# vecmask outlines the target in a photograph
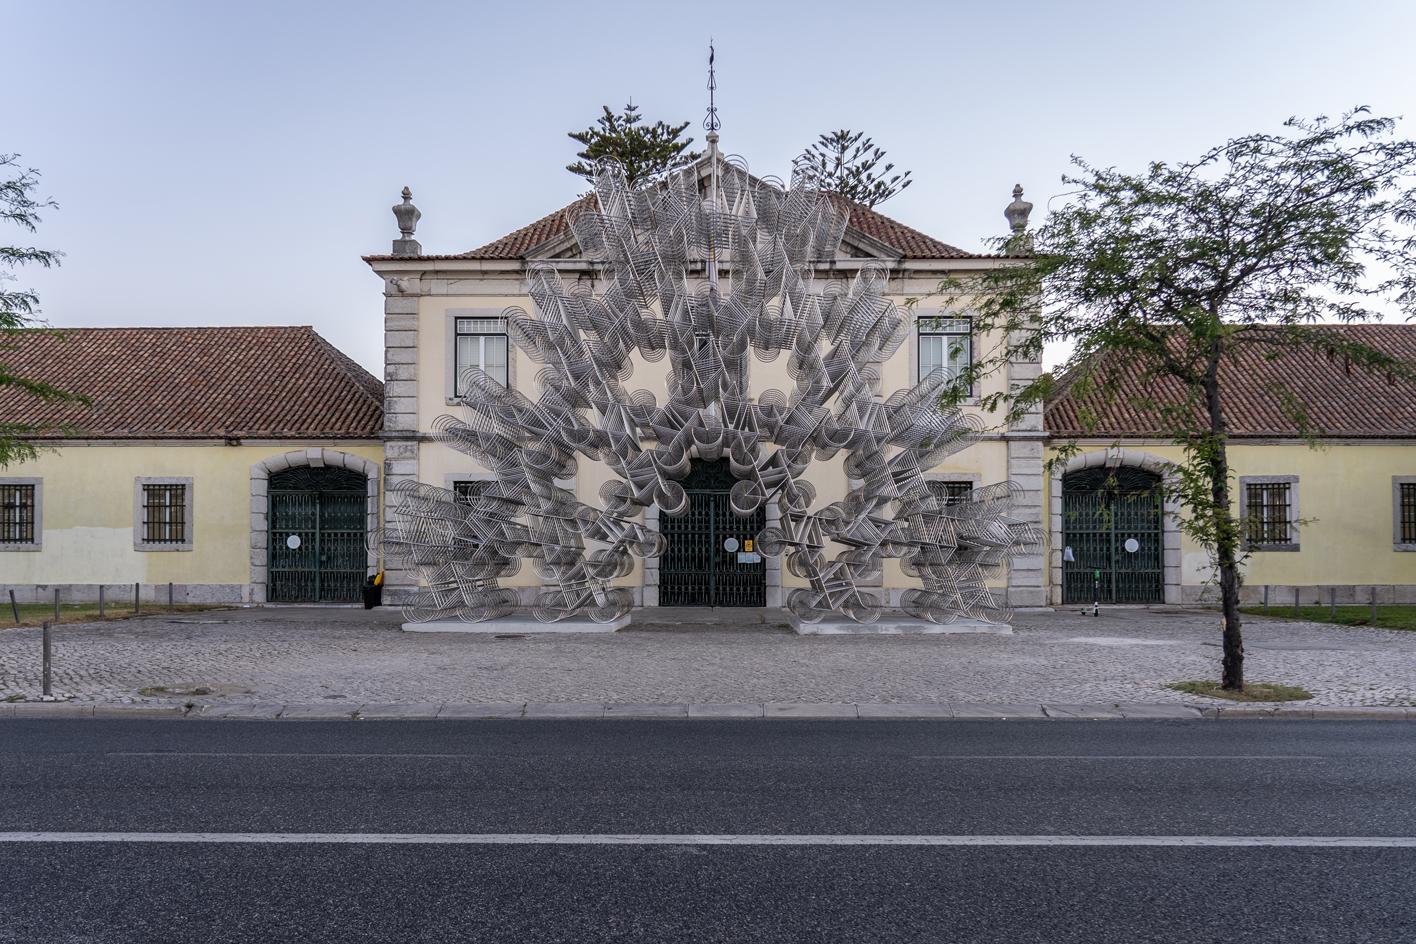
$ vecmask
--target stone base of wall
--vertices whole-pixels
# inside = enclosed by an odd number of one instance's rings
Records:
[[[1294,594],[1297,589],[1300,606],[1328,606],[1334,601],[1339,605],[1368,605],[1374,600],[1379,605],[1404,604],[1416,604],[1416,585],[1313,585],[1296,587],[1292,585],[1259,585],[1245,584],[1240,591],[1241,603],[1246,606],[1258,606],[1264,603],[1266,588],[1269,606],[1273,608],[1292,607],[1294,603]],[[1218,587],[1211,585],[1183,585],[1182,590],[1182,602],[1186,604],[1217,604],[1219,600]]]
[[[173,604],[246,604],[252,601],[251,585],[245,584],[164,584],[136,584],[141,603],[167,604],[170,597]],[[0,621],[3,621],[4,608],[8,603],[8,592],[13,590],[17,604],[53,604],[55,589],[59,591],[61,604],[72,603],[97,603],[99,596],[100,584],[0,584]],[[131,606],[134,596],[135,584],[102,584],[105,602],[116,607]]]

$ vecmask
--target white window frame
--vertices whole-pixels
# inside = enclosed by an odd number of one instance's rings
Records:
[[[970,316],[941,312],[927,313],[921,312],[916,317],[913,328],[912,349],[912,368],[915,382],[922,380],[931,372],[925,370],[925,340],[939,338],[943,339],[964,338],[964,349],[961,364],[965,369],[973,364],[974,352],[974,335],[973,320]],[[942,366],[949,366],[949,355],[952,344],[945,339]],[[969,389],[968,396],[973,397],[973,390]],[[960,331],[959,325],[967,326]]]
[[[451,309],[446,314],[446,399],[449,404],[457,402],[459,374],[467,367],[476,366],[486,368],[486,338],[499,337],[504,339],[506,360],[505,369],[506,386],[511,387],[515,384],[514,357],[514,348],[510,341],[507,315],[503,308],[478,308],[474,309]],[[459,360],[459,338],[478,337],[483,339],[479,347],[479,362],[462,364]],[[459,333],[459,323],[467,321],[493,323],[502,330],[494,330]]]
[[[42,550],[43,528],[43,479],[36,477],[0,477],[0,486],[33,486],[33,540],[28,542],[0,542],[0,552],[32,552]]]
[[[189,552],[193,550],[195,528],[194,505],[194,482],[192,477],[151,476],[134,478],[133,517],[133,545],[135,550],[145,552]],[[184,529],[183,540],[179,542],[150,543],[144,540],[145,487],[151,485],[183,485]]]

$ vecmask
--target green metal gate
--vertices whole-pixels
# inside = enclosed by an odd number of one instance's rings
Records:
[[[1067,475],[1063,481],[1063,542],[1074,560],[1063,560],[1063,599],[1065,603],[1163,603],[1163,501],[1159,475],[1130,467],[1087,469]]]
[[[660,561],[659,601],[661,606],[763,607],[766,603],[765,565],[759,552],[746,550],[766,523],[763,509],[744,519],[733,514],[728,499],[734,480],[727,459],[711,463],[697,461],[683,485],[689,496],[689,507],[682,517],[661,516],[660,527],[668,542]]]
[[[268,599],[274,602],[357,602],[367,570],[366,541],[366,476],[346,469],[299,467],[273,474],[269,480]]]

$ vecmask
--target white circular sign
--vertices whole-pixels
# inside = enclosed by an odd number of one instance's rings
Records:
[[[287,547],[293,550],[299,548],[302,542],[300,536],[292,534],[287,537],[286,542]]]
[[[1139,542],[1134,538],[1127,538],[1123,545],[1125,550],[1130,553],[1134,553],[1138,551],[1140,546]]]
[[[724,550],[731,553],[737,551],[739,547],[739,541],[733,537],[729,537],[724,540],[723,544]]]

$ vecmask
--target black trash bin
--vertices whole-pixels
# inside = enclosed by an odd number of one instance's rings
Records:
[[[362,588],[363,605],[365,609],[371,609],[380,606],[382,601],[383,575],[381,571],[377,574],[368,576]]]

